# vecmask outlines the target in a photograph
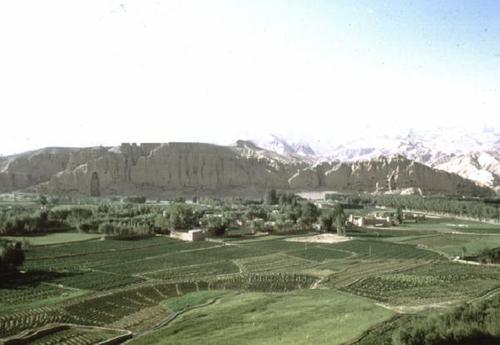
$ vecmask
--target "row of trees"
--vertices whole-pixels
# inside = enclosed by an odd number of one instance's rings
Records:
[[[293,205],[298,203],[299,202],[304,200],[304,199],[297,195],[293,193],[281,192],[274,189],[271,189],[266,192],[265,199],[265,204],[270,205]]]
[[[61,205],[51,206],[46,204],[39,208],[17,208],[0,210],[0,235],[22,235],[47,232],[64,228],[76,228],[83,232],[100,233],[110,236],[131,237],[135,234],[139,236],[157,233],[164,233],[170,230],[186,230],[201,227],[222,235],[231,226],[241,226],[248,227],[256,231],[277,231],[281,232],[311,230],[318,222],[324,232],[337,229],[339,233],[344,233],[345,214],[341,205],[337,205],[333,210],[321,210],[313,203],[304,200],[294,194],[277,192],[273,190],[268,193],[268,203],[245,203],[235,204],[221,199],[215,204],[189,204],[184,202],[174,203],[167,206],[143,204],[141,200],[134,198],[128,202],[104,202],[85,205]]]
[[[153,231],[154,225],[154,216],[161,211],[158,207],[128,203],[103,203],[95,205],[71,205],[50,207],[42,206],[40,209],[19,207],[7,209],[0,209],[0,235],[28,235],[55,231],[59,231],[65,228],[77,228],[82,231],[87,232],[98,232],[100,224],[105,223],[119,223],[123,225],[115,228],[125,228],[125,224],[131,225],[134,230],[148,228]]]
[[[248,227],[255,231],[272,231],[282,232],[310,230],[318,222],[321,230],[328,232],[336,230],[340,235],[345,235],[345,225],[346,217],[342,204],[336,204],[333,209],[321,210],[313,203],[289,197],[285,194],[281,194],[290,200],[279,205],[253,205],[242,207],[235,207],[235,205],[225,205],[220,207],[201,210],[195,210],[190,205],[178,204],[171,206],[167,217],[159,218],[163,222],[162,227],[177,230],[188,229],[199,226],[214,231],[218,234],[223,234],[228,227],[238,224]]]
[[[465,259],[468,259],[478,261],[485,264],[499,264],[500,262],[500,248],[494,248],[492,249],[487,249],[483,250],[480,254],[474,257],[469,257]],[[465,257],[465,252],[464,255]]]
[[[337,234],[346,236],[346,230],[345,225],[346,217],[343,205],[337,202],[332,210],[327,212],[321,216],[320,221],[320,226],[321,230],[327,232],[331,232],[335,227]]]
[[[344,199],[352,203],[356,203],[360,205],[375,205],[423,211],[437,213],[468,217],[480,220],[493,220],[500,221],[500,217],[499,204],[487,200],[475,199],[477,200],[446,197],[428,197],[412,195],[381,195],[362,194],[353,196],[343,196]]]
[[[49,218],[49,212],[40,210],[11,209],[7,210],[0,210],[0,235],[26,235],[59,230],[65,226],[62,222]]]

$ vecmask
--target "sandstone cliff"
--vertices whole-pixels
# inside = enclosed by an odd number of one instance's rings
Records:
[[[44,193],[89,196],[139,194],[159,196],[174,192],[189,194],[206,194],[253,190],[262,191],[271,188],[297,190],[349,190],[373,192],[393,191],[418,187],[426,193],[439,193],[473,195],[487,193],[491,191],[459,176],[434,169],[399,156],[352,163],[331,162],[313,165],[296,157],[285,156],[265,150],[245,141],[238,141],[235,146],[225,146],[197,143],[173,143],[125,144],[110,148],[100,147],[76,149],[46,149],[4,158],[0,163],[0,193],[34,187]]]
[[[271,188],[288,189],[288,178],[293,170],[304,167],[303,163],[276,160],[259,155],[257,149],[246,146],[246,142],[240,142],[237,146],[228,147],[209,144],[191,143],[146,144],[136,145],[125,144],[102,152],[89,151],[85,153],[79,152],[72,155],[78,155],[78,160],[71,157],[69,161],[73,163],[71,167],[53,176],[46,187],[49,193],[58,193],[92,195],[100,195],[136,193],[160,194],[165,191],[177,191],[208,193],[216,191],[250,187],[261,190]]]
[[[463,178],[457,175],[442,171],[433,169],[423,164],[409,160],[399,154],[389,158],[383,156],[373,160],[349,163],[323,163],[312,168],[303,169],[290,178],[289,183],[292,188],[316,188],[339,190],[348,190],[374,192],[394,192],[400,190],[412,188],[418,188],[427,193],[435,193],[469,195],[476,195],[492,193],[488,188],[479,186],[474,182]]]
[[[33,186],[49,180],[53,175],[67,168],[67,165],[71,152],[79,150],[72,148],[46,148],[38,150],[1,158],[3,159],[0,162],[0,192],[8,192]]]

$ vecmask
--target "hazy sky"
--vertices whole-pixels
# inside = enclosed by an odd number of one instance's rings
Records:
[[[432,128],[438,125],[479,126],[500,126],[500,1],[462,0],[369,1],[365,0],[299,1],[247,0],[220,1],[72,0],[1,0],[0,8],[0,153],[6,154],[47,146],[113,145],[126,142],[207,141],[225,143],[240,137],[249,138],[271,132],[299,137],[332,140],[355,134],[353,129],[386,127],[391,130],[401,127]]]

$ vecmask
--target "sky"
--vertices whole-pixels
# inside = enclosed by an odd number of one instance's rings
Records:
[[[49,146],[73,146],[116,145],[122,142],[155,142],[188,141],[226,143],[272,133],[306,140],[341,141],[358,134],[358,129],[369,131],[394,131],[411,128],[425,130],[442,126],[500,128],[500,1],[494,0],[397,0],[391,1],[345,0],[325,1],[235,0],[231,1],[65,0],[1,0],[0,6],[0,154],[4,155]]]

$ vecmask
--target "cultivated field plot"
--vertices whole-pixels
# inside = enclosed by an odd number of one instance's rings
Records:
[[[29,272],[24,274],[12,274],[2,277],[2,281],[0,281],[0,315],[15,310],[26,309],[48,305],[85,294],[85,290],[73,289],[58,285],[50,282],[62,274],[50,273]]]
[[[315,263],[301,258],[279,253],[281,254],[273,254],[261,256],[235,260],[237,264],[243,272],[265,272],[269,271],[282,272],[296,272],[315,265]]]
[[[144,274],[146,278],[159,279],[168,281],[189,280],[194,280],[226,274],[236,273],[240,273],[240,268],[232,261],[225,260],[223,261],[218,261],[211,263],[176,267],[170,268],[148,273]]]
[[[480,252],[485,249],[490,249],[500,247],[500,235],[474,234],[447,233],[445,234],[439,234],[432,236],[417,238],[413,238],[406,240],[403,239],[401,242],[407,244],[413,244],[440,252],[450,256],[457,256],[478,254]]]
[[[129,258],[129,259],[168,254],[189,250],[208,248],[218,245],[211,242],[199,242],[187,243],[163,237],[154,237],[150,239],[144,239],[132,241],[107,240],[101,241],[100,240],[75,243],[70,243],[62,245],[43,246],[31,248],[27,253],[27,261],[38,261],[63,259],[88,256],[94,257],[105,254],[109,259],[118,262],[122,258]]]
[[[66,322],[70,321],[69,315],[59,308],[47,306],[46,307],[32,308],[26,310],[8,313],[0,316],[0,338],[11,336],[20,332],[47,325],[47,324],[59,322]]]
[[[50,284],[58,284],[56,285],[67,287],[85,290],[99,291],[112,289],[126,286],[144,281],[144,279],[137,277],[127,276],[115,274],[110,274],[109,272],[93,271],[78,271],[64,274],[60,277],[50,280]]]
[[[144,308],[138,311],[123,317],[117,321],[109,323],[109,326],[120,329],[125,329],[137,333],[145,331],[153,328],[159,324],[171,315],[171,313],[160,305],[156,306]]]
[[[445,233],[454,232],[473,233],[480,234],[496,234],[500,235],[500,224],[492,224],[469,220],[452,218],[450,217],[437,217],[435,218],[427,218],[426,220],[411,224],[406,224],[405,227],[408,226],[415,230],[426,230],[436,232],[441,232]]]
[[[27,259],[53,258],[76,255],[91,254],[106,252],[112,252],[124,250],[155,247],[157,246],[182,245],[185,243],[177,243],[177,242],[164,237],[154,237],[138,240],[140,241],[128,241],[108,240],[99,241],[101,240],[73,243],[67,243],[56,245],[40,247],[30,248],[27,254]]]
[[[419,248],[415,245],[399,244],[373,240],[363,240],[359,239],[332,245],[333,249],[355,253],[357,259],[393,259],[410,260],[419,259],[426,260],[439,258],[438,254]]]
[[[76,291],[47,284],[40,284],[36,286],[29,286],[19,287],[15,289],[6,289],[4,288],[0,289],[0,315],[8,310],[17,309],[22,307],[27,308],[57,302],[67,298],[73,297],[83,294]]]
[[[136,259],[133,252],[134,258],[129,261],[125,258],[117,264],[105,265],[99,266],[100,270],[119,274],[134,275],[143,275],[147,273],[157,272],[163,269],[172,269],[185,266],[199,265],[232,259],[255,256],[260,254],[260,252],[249,249],[236,246],[231,246],[214,245],[204,248],[196,248],[168,253],[159,253],[155,256],[150,255],[140,259]]]
[[[65,345],[91,345],[120,336],[123,332],[104,329],[78,328],[73,327],[71,328],[62,330],[33,340],[28,343],[31,345],[56,345],[60,344]]]
[[[194,292],[209,290],[237,290],[267,292],[283,292],[310,288],[317,279],[306,275],[281,273],[269,273],[267,274],[239,274],[211,279],[206,281],[199,281],[145,285],[104,293],[94,296],[88,296],[77,298],[62,304],[58,308],[52,307],[38,308],[3,314],[0,318],[0,337],[11,336],[21,331],[38,327],[55,322],[68,322],[76,324],[93,326],[120,325],[128,325],[136,329],[149,324],[144,318],[145,315],[151,315],[160,321],[169,316],[167,311],[162,312],[154,308],[168,298],[180,296]]]
[[[332,248],[325,245],[324,247],[319,246],[311,247],[304,248],[304,249],[291,252],[288,252],[288,255],[294,256],[310,260],[321,262],[328,260],[337,259],[342,259],[356,256],[357,253],[345,250],[337,249]]]
[[[425,264],[428,261],[418,260],[384,260],[379,259],[375,260],[353,260],[335,261],[327,262],[318,267],[320,268],[338,270],[322,283],[323,285],[331,288],[342,289],[359,281],[368,277],[382,275],[389,272],[397,272]]]
[[[253,251],[262,252],[287,252],[304,249],[306,247],[312,247],[318,244],[303,243],[299,242],[286,241],[286,239],[294,238],[291,236],[283,237],[269,240],[251,241],[239,241],[240,247],[242,247]]]
[[[14,241],[26,241],[32,246],[37,246],[59,244],[64,243],[84,241],[92,240],[97,239],[103,236],[100,234],[88,234],[76,232],[65,232],[63,233],[59,233],[49,234],[41,236],[3,236],[2,238]]]
[[[356,229],[349,233],[351,240],[339,243],[315,243],[289,241],[306,235],[269,236],[216,242],[184,242],[161,236],[132,240],[90,240],[34,246],[27,251],[22,273],[16,274],[13,285],[0,284],[0,339],[53,323],[70,323],[87,326],[122,329],[145,335],[134,338],[137,344],[161,343],[168,336],[169,344],[195,344],[202,333],[207,344],[218,344],[222,341],[236,343],[255,337],[255,344],[321,344],[353,339],[375,323],[390,318],[395,310],[482,298],[500,290],[500,268],[452,263],[448,257],[464,251],[469,254],[486,246],[500,246],[496,235],[484,234],[493,228],[472,223],[468,229],[476,229],[474,234],[455,234],[438,220],[423,224],[406,224],[393,229]],[[39,344],[91,344],[104,339],[106,335],[73,329],[39,339]],[[343,327],[330,327],[332,320]],[[440,226],[437,230],[430,229],[436,224]],[[151,333],[159,325],[165,325]]]
[[[356,281],[343,288],[347,291],[393,305],[418,305],[434,303],[455,302],[480,297],[500,288],[500,267],[492,267],[471,265],[442,261],[422,265],[404,270],[400,270],[396,273],[390,272],[369,276]]]
[[[275,272],[271,273],[243,274],[221,277],[209,281],[207,288],[210,290],[228,290],[266,292],[285,292],[300,289],[310,289],[317,280],[318,279],[310,275],[302,274]],[[200,289],[200,283],[197,284],[198,292]]]

